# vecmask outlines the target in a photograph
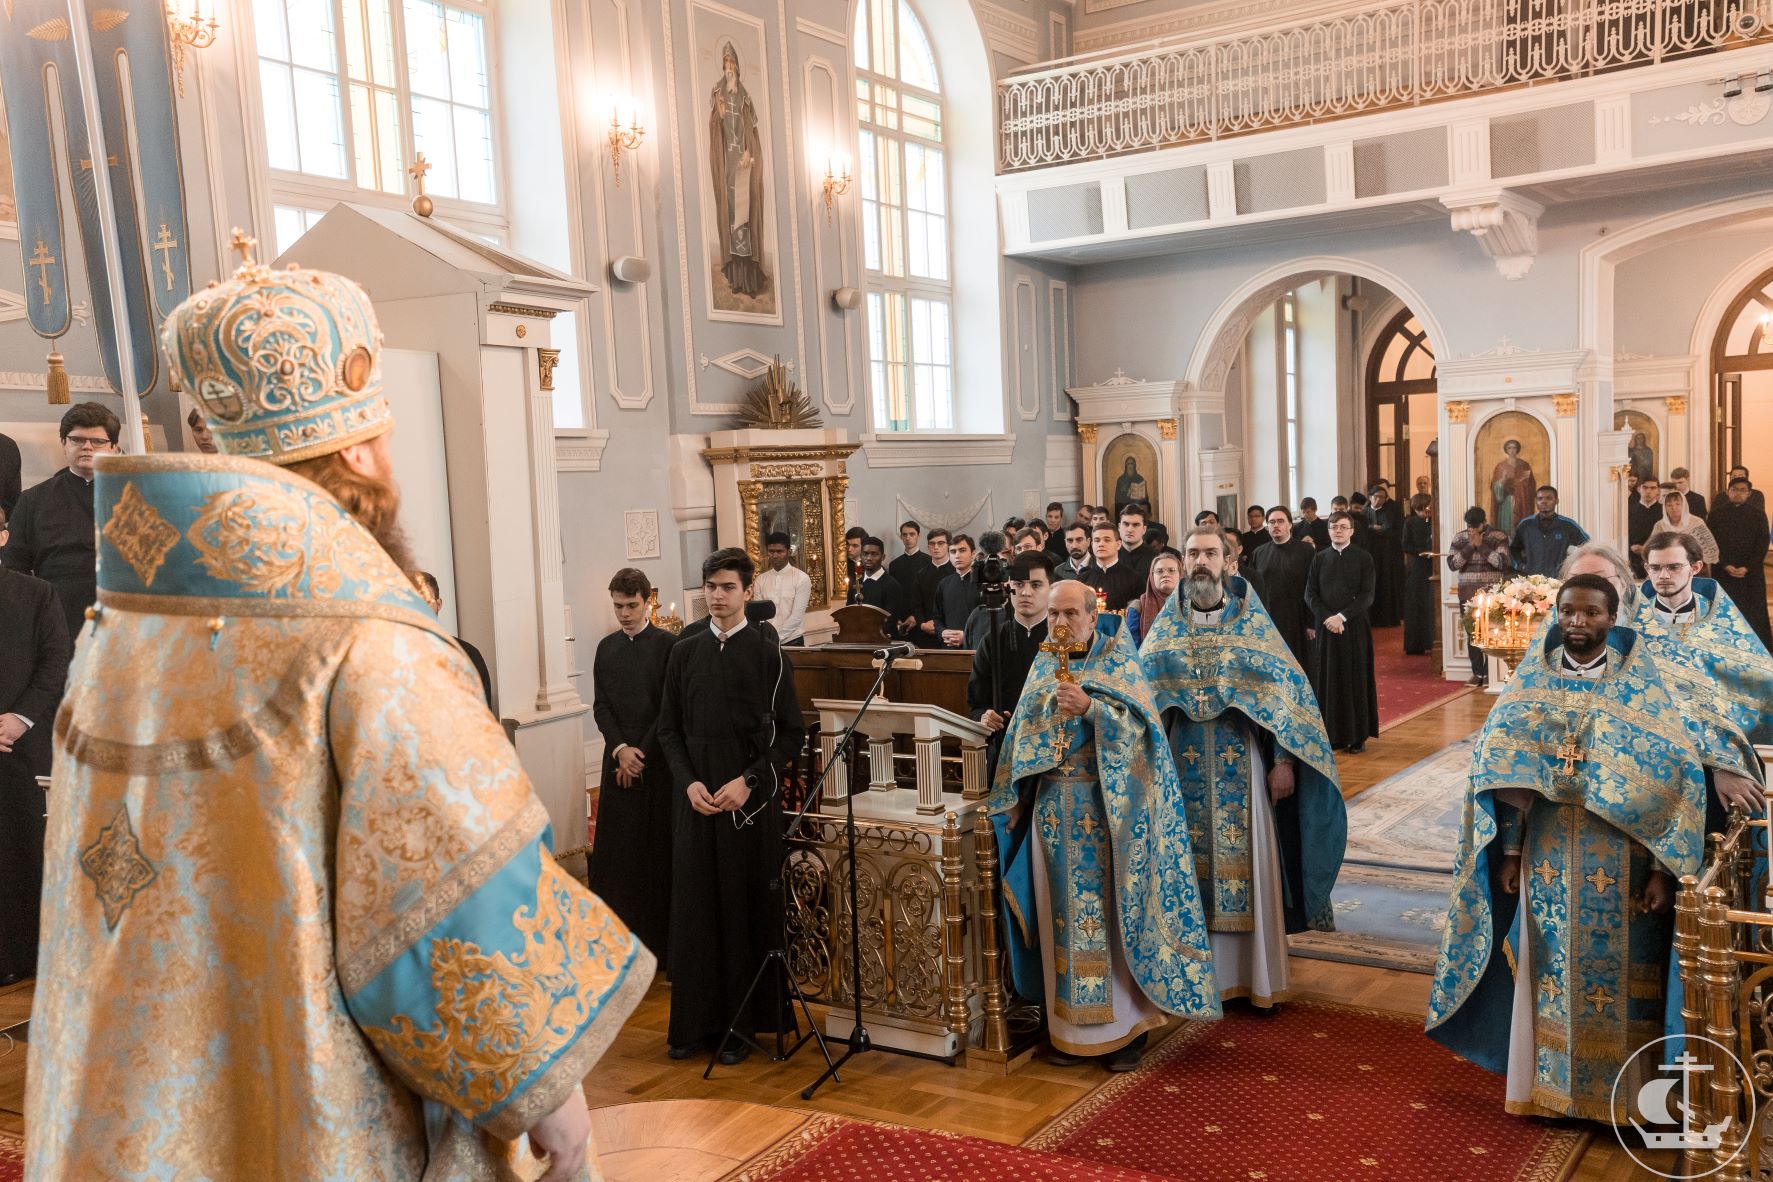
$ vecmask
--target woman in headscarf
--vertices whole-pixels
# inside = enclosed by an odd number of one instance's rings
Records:
[[[1164,549],[1154,558],[1148,573],[1147,588],[1140,598],[1128,605],[1125,619],[1129,633],[1136,645],[1142,644],[1144,634],[1148,632],[1162,610],[1166,601],[1174,592],[1180,581],[1181,573],[1181,556],[1173,549]]]

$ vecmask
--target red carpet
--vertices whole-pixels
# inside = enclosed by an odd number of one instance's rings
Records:
[[[1379,720],[1381,732],[1424,711],[1469,691],[1461,682],[1448,681],[1442,676],[1440,654],[1406,655],[1402,652],[1403,631],[1401,627],[1374,629],[1374,651]]]
[[[769,1150],[726,1177],[723,1182],[937,1182],[1162,1182],[1158,1176],[1110,1165],[1099,1164],[968,1137],[824,1115],[812,1118]]]
[[[6,1133],[0,1133],[0,1182],[22,1182],[24,1144],[22,1140]]]
[[[1589,1139],[1584,1130],[1503,1113],[1503,1080],[1451,1054],[1423,1036],[1421,1020],[1330,1005],[1293,1003],[1269,1018],[1238,1008],[1219,1023],[1192,1023],[1152,1052],[1138,1071],[1113,1079],[1027,1142],[1027,1147],[1109,1165],[1129,1166],[1174,1179],[1264,1179],[1268,1182],[1498,1182],[1552,1182],[1563,1177]]]

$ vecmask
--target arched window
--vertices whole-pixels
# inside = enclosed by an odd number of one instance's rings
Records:
[[[1415,313],[1405,307],[1392,320],[1379,337],[1368,363],[1368,449],[1370,478],[1391,481],[1399,499],[1407,499],[1413,491],[1416,476],[1434,476],[1430,448],[1437,435],[1437,367],[1432,345]]]
[[[1769,408],[1773,408],[1773,270],[1758,275],[1731,303],[1720,323],[1713,345],[1713,470],[1720,486],[1730,467],[1751,464],[1751,475],[1766,464],[1766,457],[1773,454],[1768,445]]]
[[[905,0],[858,0],[853,38],[859,129],[858,162],[863,218],[863,240],[873,426],[879,432],[955,430],[953,330],[954,312],[943,101],[937,64],[927,31]]]

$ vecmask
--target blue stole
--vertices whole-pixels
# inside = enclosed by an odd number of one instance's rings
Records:
[[[1761,781],[1759,762],[1752,751],[1755,744],[1773,744],[1773,659],[1727,593],[1712,579],[1692,580],[1695,609],[1692,623],[1667,625],[1656,616],[1654,587],[1644,583],[1631,626],[1641,634],[1671,687],[1697,709],[1688,711],[1688,727],[1700,747],[1706,764]]]
[[[1201,1019],[1220,1017],[1221,1010],[1185,815],[1160,717],[1119,616],[1099,615],[1091,649],[1076,676],[1097,704],[1090,720],[1066,719],[1057,710],[1056,656],[1045,651],[1037,658],[1005,734],[993,788],[986,802],[1003,852],[1003,886],[1015,922],[1009,926],[1012,980],[1023,997],[1041,997],[1043,990],[1029,840],[1042,840],[1055,907],[1067,910],[1066,929],[1055,933],[1055,984],[1062,997],[1047,1000],[1079,1022],[1111,1021],[1105,910],[1116,907],[1123,955],[1136,983],[1151,1002],[1168,1013]],[[1061,761],[1057,745],[1062,729],[1068,734],[1070,754]],[[1026,805],[1014,829],[1005,815],[1020,802]]]
[[[1297,809],[1299,842],[1280,841],[1289,930],[1335,930],[1331,894],[1346,846],[1346,811],[1326,731],[1311,686],[1262,603],[1242,577],[1227,579],[1225,611],[1218,625],[1198,625],[1181,591],[1171,596],[1147,633],[1139,656],[1159,710],[1169,722],[1177,770],[1194,817],[1214,817],[1215,853],[1212,880],[1213,915],[1248,913],[1248,820],[1237,825],[1235,817],[1248,811],[1251,745],[1226,724],[1245,723],[1270,735],[1277,752],[1285,751],[1297,760],[1295,796],[1278,807]],[[1248,925],[1213,924],[1219,930],[1250,930]],[[1229,868],[1222,881],[1216,871]]]
[[[1523,940],[1539,935],[1534,947],[1536,1076],[1534,1106],[1606,1121],[1605,1087],[1630,1051],[1629,1038],[1662,1032],[1668,958],[1668,916],[1645,916],[1634,904],[1655,864],[1677,877],[1697,871],[1703,850],[1704,773],[1678,708],[1647,648],[1634,633],[1616,627],[1610,635],[1607,674],[1594,682],[1560,673],[1561,632],[1553,623],[1542,633],[1488,717],[1473,755],[1448,918],[1436,967],[1426,1024],[1429,1036],[1491,1071],[1505,1073],[1514,993],[1514,960]],[[1508,895],[1498,886],[1502,846],[1523,839],[1520,895]],[[1523,790],[1534,798],[1529,819],[1498,801],[1498,791]]]

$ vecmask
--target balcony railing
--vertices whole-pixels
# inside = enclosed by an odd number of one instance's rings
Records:
[[[1162,43],[1107,59],[1079,61],[1000,82],[1003,171],[1108,157],[1595,74],[1773,40],[1773,0],[1402,0],[1357,12],[1207,44]]]

